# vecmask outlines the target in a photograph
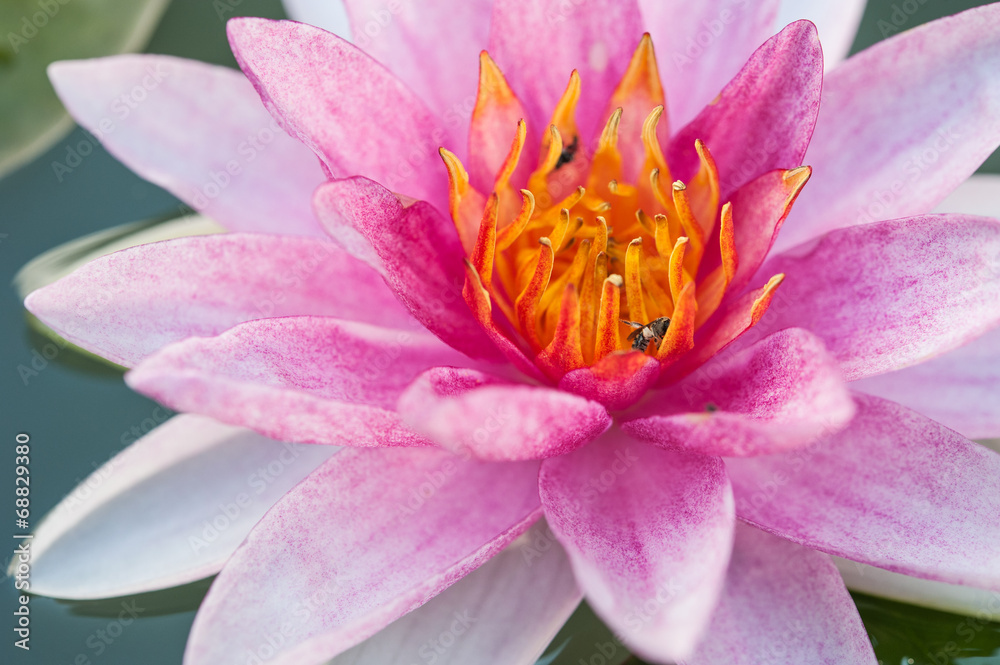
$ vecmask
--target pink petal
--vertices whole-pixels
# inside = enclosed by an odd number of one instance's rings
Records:
[[[400,618],[364,642],[336,657],[329,665],[382,665],[404,661],[419,653],[423,661],[441,665],[465,665],[482,661],[486,653],[493,662],[505,665],[534,665],[577,606],[582,597],[564,551],[544,521],[540,520],[500,553],[419,608]]]
[[[395,450],[375,451],[343,450],[284,497],[262,520],[216,579],[196,618],[184,657],[187,665],[245,663],[251,656],[275,664],[317,665],[365,639],[394,620],[416,608],[481,565],[528,528],[540,515],[537,491],[537,463],[486,463],[464,460],[441,450]]]
[[[727,288],[727,294],[738,294],[758,275],[758,271],[774,244],[795,200],[803,188],[798,177],[786,177],[788,170],[778,169],[764,174],[739,188],[732,196],[734,238],[737,260],[737,268],[732,281]],[[771,275],[760,275],[759,280],[765,280]]]
[[[661,76],[666,92],[671,124],[679,129],[691,121],[741,69],[756,49],[772,36],[779,0],[765,0],[753,3],[724,0],[703,0],[693,3],[682,0],[638,0],[645,28],[651,35],[657,52]]]
[[[743,519],[777,535],[821,551],[917,577],[1000,591],[1000,525],[995,517],[1000,513],[1000,455],[892,402],[857,393],[858,414],[848,428],[805,449],[781,456],[726,460],[737,501],[737,514]]]
[[[122,445],[131,444],[105,463],[62,500],[39,524],[32,539],[31,592],[60,598],[90,599],[126,596],[185,584],[216,574],[253,526],[278,499],[338,449],[280,443],[243,429],[223,425],[202,416],[179,415],[134,442],[123,436]],[[152,414],[160,421],[170,413],[158,408]]]
[[[432,3],[387,3],[382,0],[345,0],[353,36],[352,42],[384,65],[423,99],[438,116],[444,119],[447,132],[457,145],[462,145],[475,99],[478,76],[478,54],[487,44],[493,0],[438,0]]]
[[[234,55],[270,111],[287,132],[310,147],[334,176],[366,175],[398,192],[436,204],[441,209],[447,209],[447,177],[436,152],[448,133],[427,107],[395,77],[360,50],[336,36],[306,24],[253,18],[236,18],[226,25]]]
[[[565,392],[544,387],[508,383],[498,377],[475,370],[440,367],[426,371],[403,393],[399,401],[398,410],[405,423],[419,433],[453,451],[491,461],[511,461],[543,458],[567,453],[591,441],[606,431],[611,424],[611,418],[601,404]]]
[[[1000,112],[1000,80],[994,75],[1000,64],[1000,5],[977,8],[908,30],[879,43],[845,62],[825,77],[821,117],[805,160],[815,168],[813,182],[807,187],[778,246],[785,248],[833,228],[919,214],[930,210],[978,168],[1000,142],[1000,126],[994,120]]]
[[[417,320],[451,346],[472,357],[503,359],[495,345],[485,334],[463,299],[462,292],[465,281],[464,252],[453,224],[425,202],[418,202],[405,206],[389,191],[373,181],[358,177],[327,183],[316,192],[315,207],[320,220],[338,242],[350,246],[372,247],[370,260],[381,271],[387,283]]]
[[[461,363],[464,358],[426,332],[394,330],[326,317],[288,317],[247,322],[213,338],[190,338],[162,349],[125,376],[132,388],[180,411],[202,413],[227,423],[243,425],[280,440],[355,446],[425,445],[424,441],[404,427],[394,409],[398,397],[414,378],[430,366]]]
[[[612,92],[625,71],[633,52],[639,43],[643,30],[636,0],[590,0],[584,3],[561,0],[495,0],[488,49],[529,112],[529,128],[541,129],[546,127],[574,69],[579,71],[582,87],[576,113],[581,136],[587,141],[608,120],[599,116]]]
[[[164,345],[189,337],[215,335],[240,322],[261,318],[308,314],[327,315],[392,327],[414,327],[415,323],[373,271],[328,242],[310,239],[261,235],[230,234],[185,238],[133,247],[92,261],[68,276],[29,295],[24,305],[44,322],[73,343],[124,366],[132,366]]]
[[[804,330],[792,328],[777,333],[741,352],[717,357],[681,382],[652,395],[636,416],[629,415],[621,425],[624,431],[636,437],[666,448],[722,456],[749,456],[781,452],[803,446],[846,426],[854,415],[855,408],[835,360],[829,356],[820,340]]]
[[[970,438],[988,438],[1000,436],[1000,328],[996,328],[976,340],[930,361],[896,371],[864,379],[852,384],[852,388],[901,403]]]
[[[549,525],[569,553],[576,576],[593,608],[635,653],[658,662],[682,659],[690,655],[703,633],[722,587],[733,538],[734,520],[731,490],[720,459],[662,451],[616,433],[565,456],[544,460],[538,482]]]
[[[799,21],[788,26],[756,50],[744,67],[721,92],[717,101],[707,107],[671,140],[669,159],[674,176],[686,181],[693,176],[699,163],[694,143],[698,139],[704,140],[718,166],[722,200],[726,200],[735,189],[766,172],[779,168],[791,168],[801,164],[816,121],[822,84],[823,56],[814,25],[806,21]]]
[[[760,271],[764,274],[786,274],[780,293],[783,306],[771,308],[760,325],[768,331],[791,326],[807,328],[823,340],[850,381],[900,368],[930,359],[976,338],[1000,323],[1000,223],[993,219],[957,215],[928,215],[840,229],[770,259]]]
[[[876,661],[867,633],[854,603],[830,558],[741,523],[736,529],[736,537],[726,582],[719,604],[713,615],[707,635],[694,656],[685,661],[685,665],[757,665],[764,662],[770,665],[875,665]]]
[[[289,136],[272,120],[245,77],[229,68],[162,55],[123,55],[89,60],[56,62],[48,70],[53,85],[69,112],[116,157],[141,176],[173,193],[186,203],[232,230],[316,236],[323,235],[309,205],[311,192],[325,179],[311,152]]]
[[[564,375],[559,382],[559,388],[605,405],[611,411],[626,409],[640,400],[655,383],[660,375],[660,365],[654,358],[637,352],[623,354],[613,354],[605,357],[592,366],[572,371]]]
[[[866,6],[866,0],[782,0],[776,23],[779,27],[800,19],[806,19],[816,23],[823,48],[826,71],[830,71],[846,57],[852,46]]]

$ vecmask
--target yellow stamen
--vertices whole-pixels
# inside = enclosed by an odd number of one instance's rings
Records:
[[[453,153],[442,147],[439,151],[448,172],[449,182],[449,206],[451,215],[457,229],[460,240],[467,253],[471,252],[475,244],[477,235],[477,222],[480,217],[485,200],[483,196],[470,186],[468,174],[461,162]]]
[[[562,297],[560,311],[554,334],[551,341],[539,355],[537,359],[540,365],[549,369],[551,373],[563,374],[585,366],[585,361],[582,353],[580,332],[581,316],[576,288],[574,284],[566,284]]]
[[[497,166],[488,198],[469,183],[469,175],[452,152],[440,151],[449,175],[449,209],[468,257],[464,296],[475,314],[492,335],[509,334],[511,343],[533,352],[538,368],[554,382],[567,372],[589,366],[615,372],[644,367],[649,362],[630,350],[621,316],[645,326],[662,317],[671,319],[661,342],[649,344],[645,351],[667,366],[693,348],[695,331],[716,315],[737,277],[736,235],[741,213],[721,198],[718,165],[702,140],[693,142],[699,164],[694,176],[688,182],[674,181],[659,135],[666,135],[666,104],[649,35],[642,39],[607,106],[606,121],[592,155],[585,154],[574,117],[581,95],[581,77],[573,72],[547,126],[543,127],[537,166],[522,190],[524,162],[535,159],[526,146],[527,124],[510,118],[520,105],[494,61],[483,52],[480,63],[480,86],[474,115],[488,119],[478,126],[508,122],[513,134],[505,159]],[[777,185],[784,216],[809,176],[808,166],[785,171]],[[762,317],[781,278],[774,276],[753,304],[752,318]],[[490,159],[499,159],[496,137],[479,143],[493,147]],[[483,164],[475,161],[473,170],[479,179]],[[510,326],[495,327],[502,314]]]
[[[684,262],[689,244],[689,238],[685,237],[681,237],[676,242],[670,255],[668,272],[669,278],[669,285],[672,299],[675,304],[679,300],[681,293],[691,279],[684,267]]]
[[[522,189],[522,206],[519,213],[512,223],[498,232],[496,242],[497,251],[504,251],[510,247],[526,228],[535,210],[535,200],[533,195],[530,190]]]
[[[640,270],[640,263],[642,252],[642,239],[638,238],[631,241],[627,249],[626,258],[625,283],[629,317],[637,322],[644,323],[650,320],[647,314],[644,302]]]
[[[598,360],[621,348],[619,291],[623,283],[621,277],[615,274],[609,276],[604,280],[597,325],[595,354],[594,352],[594,361]]]
[[[522,333],[526,336],[532,347],[538,352],[542,347],[538,333],[538,321],[536,315],[537,305],[549,282],[553,263],[553,256],[552,245],[548,238],[543,238],[539,241],[538,260],[531,280],[515,301],[515,308]]]

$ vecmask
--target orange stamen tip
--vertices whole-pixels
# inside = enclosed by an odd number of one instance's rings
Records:
[[[539,244],[547,247],[552,248],[552,243],[550,239],[546,237],[543,237],[538,240]]]
[[[599,149],[606,148],[613,148],[617,146],[619,128],[623,111],[623,107],[617,107],[608,120],[602,132],[599,143]]]
[[[551,120],[553,126],[560,127],[568,136],[575,137],[577,133],[575,122],[575,109],[581,93],[581,80],[578,72],[574,69],[571,73],[566,87],[553,113]]]
[[[450,190],[450,201],[453,217],[457,214],[457,205],[461,196],[465,194],[469,186],[469,176],[464,166],[458,157],[453,153],[445,148],[441,147],[438,151],[446,167],[448,173]]]
[[[784,280],[785,276],[782,272],[770,278],[759,297],[753,303],[751,309],[751,324],[756,325],[766,312],[770,304],[776,290]]]
[[[642,138],[649,148],[656,140],[655,135],[658,124],[665,110],[663,105],[658,105],[647,115],[643,123],[642,132]]]
[[[500,170],[495,177],[494,188],[500,190],[505,189],[518,164],[526,139],[526,123],[524,119],[519,119],[516,126],[515,135],[510,148],[503,164]]]
[[[685,191],[687,188],[685,184],[682,181],[678,180],[672,183],[672,189],[677,192]]]
[[[515,96],[508,84],[501,70],[485,49],[480,54],[480,67],[479,88],[477,94],[477,107],[480,101],[485,102],[489,99],[502,104],[515,100]]]
[[[787,170],[783,174],[784,181],[790,183],[794,189],[798,189],[805,185],[811,176],[812,172],[812,168],[809,166],[802,166]]]
[[[648,104],[649,100],[661,102],[665,99],[659,74],[652,40],[648,33],[643,35],[631,58],[626,71],[617,86],[612,96],[612,103],[629,103],[630,98],[635,99],[634,95],[639,92],[639,99]]]
[[[441,146],[438,151],[449,171],[449,176],[453,173],[463,176],[466,183],[468,180],[466,171],[459,158],[452,152]]]
[[[609,283],[614,286],[620,288],[624,285],[624,279],[620,275],[616,274],[611,274],[605,279],[605,283]]]

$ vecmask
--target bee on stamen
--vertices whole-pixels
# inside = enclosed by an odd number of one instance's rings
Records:
[[[553,169],[554,170],[559,170],[559,169],[573,160],[578,149],[578,137],[574,136],[573,141],[568,145],[563,148]]]
[[[669,317],[660,317],[646,324],[620,319],[621,322],[636,329],[626,338],[632,342],[632,349],[645,352],[650,342],[655,341],[657,345],[661,344],[666,333],[669,327],[670,321]]]

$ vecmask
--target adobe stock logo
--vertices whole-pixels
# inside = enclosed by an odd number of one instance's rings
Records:
[[[8,31],[7,37],[14,54],[18,54],[22,46],[27,45],[29,41],[39,34],[39,30],[45,27],[60,11],[60,6],[68,4],[71,0],[38,0],[37,5],[40,9],[29,16],[25,15],[21,20],[20,29],[17,33]]]

